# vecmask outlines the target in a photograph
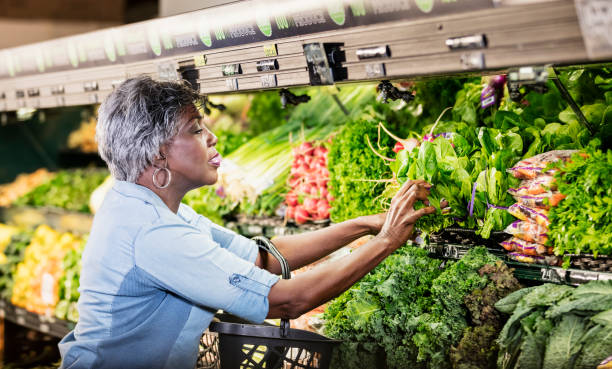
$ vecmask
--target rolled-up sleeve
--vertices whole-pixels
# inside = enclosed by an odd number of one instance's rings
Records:
[[[213,240],[231,252],[244,259],[251,262],[255,262],[258,254],[259,248],[254,241],[216,224],[212,223],[211,226],[211,232]]]
[[[268,296],[271,286],[278,281],[279,277],[259,268],[249,261],[237,255],[229,248],[223,248],[209,236],[196,227],[180,224],[157,224],[142,230],[135,243],[135,265],[161,288],[176,294],[194,303],[212,309],[220,309],[253,322],[262,322],[267,315],[269,307]]]

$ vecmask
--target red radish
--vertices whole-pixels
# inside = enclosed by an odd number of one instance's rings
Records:
[[[324,157],[324,155],[326,155],[328,151],[327,148],[323,147],[324,146],[320,146],[314,149],[314,154],[312,154],[316,157]]]
[[[327,200],[322,199],[318,201],[317,206],[317,211],[318,217],[322,219],[325,219],[329,218],[329,211],[330,207],[328,202],[327,201]]]
[[[302,183],[298,188],[298,192],[305,195],[310,194],[312,190],[312,185],[308,183]]]
[[[312,155],[312,151],[314,150],[312,144],[309,142],[304,142],[299,146],[298,151],[300,154],[307,155]]]
[[[326,197],[326,198],[329,204],[330,203],[334,201],[334,198],[331,193],[328,193]]]
[[[309,213],[315,213],[317,209],[317,203],[318,203],[316,199],[309,197],[304,199],[304,203],[303,208]]]
[[[296,172],[298,175],[302,176],[306,174],[310,171],[310,168],[305,164],[303,164],[299,166]]]
[[[314,184],[317,183],[317,179],[319,178],[316,174],[312,173],[310,173],[305,177],[305,181],[310,184]]]
[[[303,164],[304,164],[304,156],[300,155],[299,155],[294,158],[294,164],[298,167]]]
[[[291,207],[298,205],[298,196],[294,193],[291,192],[286,195],[286,203]]]
[[[310,167],[313,163],[313,161],[314,157],[309,155],[305,155],[303,158],[303,162],[306,166]]]
[[[316,186],[312,186],[310,191],[310,195],[314,197],[318,197],[319,195],[319,190]]]
[[[293,189],[294,189],[299,186],[302,182],[301,178],[299,177],[295,177],[290,179],[289,180],[289,186]]]
[[[327,184],[328,180],[327,178],[321,177],[317,177],[316,182],[317,187],[321,188],[325,188]]]
[[[285,217],[288,219],[294,219],[295,217],[296,208],[293,206],[288,206],[285,213]]]
[[[322,168],[320,172],[320,175],[326,178],[329,178],[329,172],[327,168]]]
[[[297,224],[302,224],[306,223],[309,218],[309,214],[302,206],[298,206],[295,208],[295,212],[294,217]]]
[[[399,153],[400,151],[404,150],[404,147],[402,143],[398,141],[395,145],[393,149],[393,150],[395,153]]]
[[[326,187],[322,187],[320,188],[321,198],[327,198],[327,196],[329,193]]]

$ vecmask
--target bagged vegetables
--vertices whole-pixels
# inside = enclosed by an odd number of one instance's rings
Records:
[[[550,174],[554,172],[549,170],[544,170],[548,165],[556,161],[568,159],[572,154],[576,152],[575,150],[552,150],[518,162],[514,167],[508,169],[508,172],[512,174],[515,177],[521,179],[533,179],[542,174]]]
[[[528,221],[517,220],[504,229],[504,232],[512,235],[518,238],[529,242],[533,242],[542,244],[546,244],[548,240],[547,232],[547,228],[536,223]]]
[[[513,196],[519,196],[538,195],[553,190],[557,189],[552,175],[541,175],[531,180],[522,180],[518,188],[511,188],[507,191]]]
[[[550,223],[548,216],[548,211],[544,209],[533,208],[523,205],[519,203],[515,203],[508,208],[508,212],[517,218],[526,221],[530,221],[547,228]]]

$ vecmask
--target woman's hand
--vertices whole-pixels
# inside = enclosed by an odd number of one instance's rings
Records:
[[[381,227],[380,231],[377,237],[386,238],[395,250],[411,238],[412,233],[414,229],[414,223],[421,217],[428,214],[434,213],[436,209],[432,205],[418,210],[414,210],[414,204],[417,200],[426,201],[431,185],[422,180],[407,181],[392,199],[390,208]]]

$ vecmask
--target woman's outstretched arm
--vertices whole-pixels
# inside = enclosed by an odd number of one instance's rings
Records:
[[[360,217],[314,231],[300,234],[275,237],[272,241],[277,248],[289,263],[291,270],[295,270],[305,265],[312,263],[363,236],[371,234],[377,234],[380,230],[385,218],[385,214],[378,214]],[[262,250],[256,262],[258,266],[268,270],[273,273],[277,274],[281,273],[279,264],[274,258]]]

